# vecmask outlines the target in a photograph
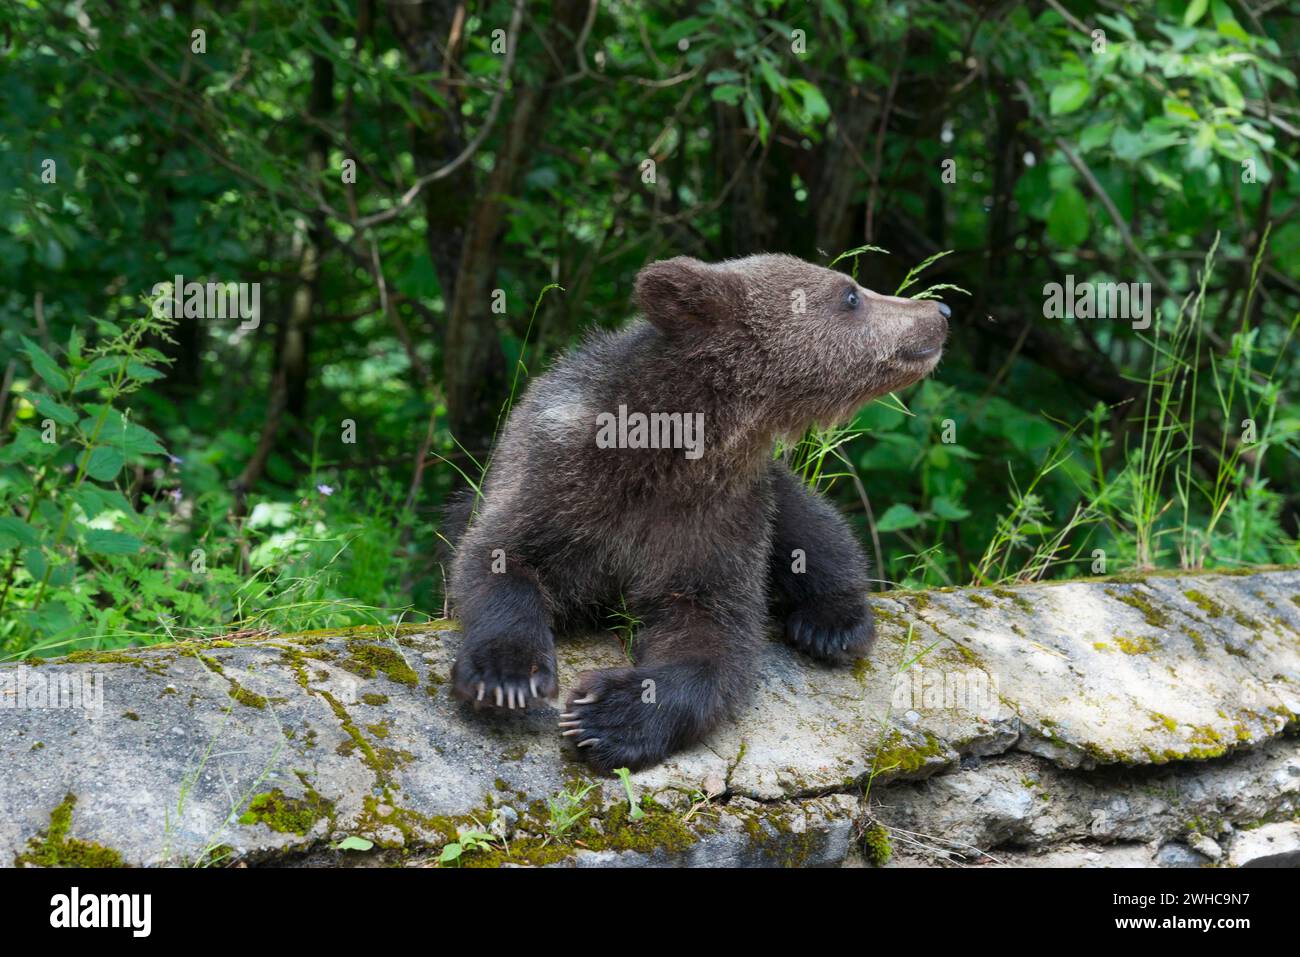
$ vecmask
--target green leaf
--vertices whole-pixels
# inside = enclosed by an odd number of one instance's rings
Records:
[[[1200,116],[1192,106],[1174,97],[1166,97],[1163,102],[1163,109],[1166,115],[1179,119],[1185,119],[1195,122],[1200,120]]]
[[[804,117],[809,123],[818,124],[823,122],[830,118],[830,106],[818,87],[804,80],[794,80],[791,84],[802,96]]]
[[[952,521],[960,521],[970,516],[970,511],[957,504],[945,496],[936,496],[931,503],[931,511],[939,518]]]
[[[463,849],[460,843],[453,842],[444,846],[438,859],[440,863],[446,863],[457,859],[461,856]]]
[[[78,419],[77,412],[61,404],[44,394],[37,394],[32,399],[33,405],[41,416],[53,419],[58,425],[69,426],[75,425]]]
[[[49,567],[40,547],[27,547],[22,552],[22,558],[23,566],[34,580],[43,581]]]
[[[877,531],[882,532],[891,532],[915,527],[924,523],[924,517],[905,504],[894,504],[881,517],[877,523]]]
[[[26,426],[20,426],[13,441],[8,444],[0,445],[0,464],[25,463],[25,464],[38,463],[55,455],[62,448],[59,444],[42,442],[41,433],[34,429]]]
[[[57,392],[67,391],[69,385],[69,381],[55,360],[38,345],[33,341],[24,336],[20,338],[33,369],[50,388]]]
[[[165,454],[165,449],[158,436],[148,429],[133,422],[118,410],[97,405],[86,405],[86,410],[91,414],[81,420],[81,429],[87,435],[93,435],[100,416],[104,416],[104,423],[100,428],[96,442],[119,450],[124,454]]]
[[[786,79],[776,70],[768,60],[764,59],[759,62],[759,71],[765,84],[772,92],[779,93],[786,87],[787,83]]]
[[[722,102],[732,106],[736,105],[745,93],[745,88],[734,84],[721,84],[712,88],[711,96],[713,100]]]
[[[91,520],[106,511],[118,511],[129,514],[133,511],[130,504],[121,493],[113,489],[104,489],[89,483],[84,483],[70,494],[73,500],[83,511],[87,519]]]
[[[98,481],[107,482],[114,480],[125,463],[124,455],[116,449],[100,446],[90,451],[88,459],[83,455],[83,463],[88,476]]]
[[[374,843],[364,838],[356,836],[348,836],[335,846],[337,850],[344,850],[367,851],[373,848]]]
[[[1226,20],[1218,24],[1217,31],[1220,35],[1231,38],[1243,43],[1250,43],[1252,37],[1241,26],[1236,20]]]
[[[1066,80],[1053,89],[1050,96],[1050,111],[1052,115],[1064,115],[1080,108],[1087,100],[1091,93],[1091,86],[1087,80],[1075,78]]]
[[[131,361],[127,363],[126,371],[129,377],[138,382],[145,383],[158,380],[165,377],[164,373],[147,365],[137,362]]]
[[[1082,243],[1087,237],[1090,227],[1086,200],[1076,188],[1068,186],[1056,191],[1048,212],[1047,223],[1048,232],[1055,243],[1063,249],[1071,249]]]
[[[663,46],[675,46],[680,39],[689,38],[693,35],[704,31],[712,22],[709,18],[696,17],[683,19],[667,29],[660,37],[659,43]]]
[[[1191,0],[1186,9],[1184,14],[1183,21],[1183,26],[1191,26],[1197,22],[1205,13],[1209,4],[1208,0]]]
[[[134,536],[124,533],[106,529],[96,529],[92,528],[85,531],[82,537],[83,546],[87,551],[99,554],[113,555],[136,554],[141,548],[143,543]]]
[[[1148,126],[1137,132],[1121,127],[1117,128],[1111,139],[1111,148],[1121,160],[1133,161],[1162,150],[1179,142],[1182,136],[1175,132],[1163,133]]]
[[[1090,125],[1081,132],[1078,139],[1078,145],[1081,152],[1088,152],[1108,144],[1113,134],[1114,126],[1114,121],[1106,121],[1106,122]]]
[[[22,520],[15,516],[0,517],[0,550],[6,550],[20,544],[30,546],[35,546],[39,544],[39,538],[36,532]]]

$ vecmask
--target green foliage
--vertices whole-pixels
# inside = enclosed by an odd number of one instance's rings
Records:
[[[591,783],[583,787],[562,790],[557,796],[547,798],[549,819],[548,824],[548,839],[561,839],[589,810],[582,802],[588,793],[599,785]]]
[[[630,777],[631,771],[627,768],[619,768],[614,771],[623,785],[628,799],[628,816],[630,821],[636,821],[645,817],[645,812],[641,809],[639,800],[632,787]]]
[[[213,490],[192,498],[185,493],[184,461],[168,454],[158,435],[134,421],[127,399],[157,377],[166,360],[157,349],[143,344],[149,335],[166,339],[174,321],[155,319],[150,312],[122,329],[107,321],[96,324],[104,338],[92,349],[74,331],[65,349],[48,349],[25,339],[24,352],[42,382],[19,393],[12,439],[0,453],[0,541],[0,647],[35,655],[237,630],[287,630],[385,622],[401,612],[391,600],[398,581],[389,557],[397,550],[405,519],[392,513],[392,492],[377,489],[355,494],[318,482],[314,464],[305,478],[308,491],[295,501],[259,501],[245,520],[231,514],[233,496]]]
[[[461,857],[468,853],[478,851],[488,851],[494,848],[495,837],[489,833],[477,830],[467,830],[460,833],[457,840],[444,845],[438,858],[438,864],[459,863]]]
[[[836,500],[871,547],[880,579],[914,586],[1091,574],[1102,551],[1106,569],[1295,561],[1300,457],[1295,331],[1300,309],[1300,116],[1295,107],[1300,14],[1290,6],[1204,2],[1008,4],[703,0],[688,9],[659,4],[528,4],[512,61],[493,42],[514,17],[514,0],[468,3],[453,49],[426,40],[453,34],[439,4],[406,5],[383,16],[354,0],[242,0],[190,16],[167,5],[91,0],[74,6],[20,2],[0,8],[0,150],[0,329],[0,658],[234,631],[376,623],[441,613],[440,509],[454,489],[479,488],[501,418],[539,370],[589,331],[625,322],[634,272],[650,260],[683,253],[714,260],[770,249],[836,265],[872,289],[950,302],[952,338],[935,378],[778,450],[808,482]],[[1044,312],[1044,287],[1069,275],[1083,282],[1151,282],[1151,327]],[[260,284],[258,321],[155,317],[148,296],[182,278]]]

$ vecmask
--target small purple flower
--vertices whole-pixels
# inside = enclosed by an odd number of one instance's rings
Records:
[[[181,487],[172,488],[168,493],[174,503],[178,504],[182,501],[183,495]]]
[[[319,484],[317,487],[317,491],[322,495],[327,497],[332,495],[334,491],[333,487],[326,484]]]
[[[183,464],[183,459],[173,455],[167,452],[166,456],[170,463],[177,466]]]

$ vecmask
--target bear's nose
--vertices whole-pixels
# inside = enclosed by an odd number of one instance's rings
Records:
[[[938,308],[942,316],[946,319],[950,318],[951,314],[951,310],[946,304],[938,303]]]

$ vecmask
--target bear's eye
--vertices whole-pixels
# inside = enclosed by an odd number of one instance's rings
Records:
[[[850,309],[856,309],[860,303],[860,299],[857,293],[854,289],[849,289],[844,296],[844,304]]]

